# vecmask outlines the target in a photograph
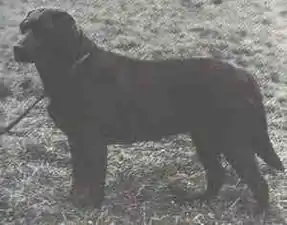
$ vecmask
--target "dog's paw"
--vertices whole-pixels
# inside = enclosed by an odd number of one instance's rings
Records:
[[[76,184],[78,185],[73,185],[71,192],[70,191],[71,199],[72,201],[75,206],[81,208],[100,208],[102,203],[104,199],[104,191],[99,188],[96,188],[95,185],[82,185]]]

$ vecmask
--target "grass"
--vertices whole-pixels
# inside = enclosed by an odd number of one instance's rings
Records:
[[[108,50],[132,57],[153,59],[175,57],[190,57],[196,55],[212,56],[229,60],[244,67],[255,75],[261,87],[268,117],[270,135],[275,148],[286,166],[287,156],[284,150],[287,146],[287,124],[286,120],[287,106],[287,13],[284,0],[243,0],[239,1],[223,0],[223,4],[215,4],[210,0],[142,0],[134,1],[122,0],[118,1],[104,0],[57,0],[46,1],[26,0],[0,0],[0,71],[1,95],[0,108],[2,125],[15,118],[44,90],[33,66],[18,64],[13,61],[12,47],[19,35],[18,26],[28,10],[35,7],[44,6],[60,7],[68,10],[91,38],[99,45]],[[253,215],[255,205],[251,194],[245,185],[238,183],[233,171],[226,165],[228,176],[220,196],[208,205],[191,204],[179,205],[173,202],[171,196],[179,187],[191,191],[196,191],[203,188],[205,184],[203,169],[196,158],[194,148],[189,138],[183,135],[167,138],[155,143],[151,142],[109,146],[109,162],[106,189],[106,199],[101,210],[87,210],[75,208],[71,203],[68,196],[71,180],[71,172],[70,157],[65,136],[55,127],[47,115],[44,102],[35,108],[15,129],[18,135],[1,137],[0,168],[0,224],[10,225],[53,224],[65,225],[82,224],[110,225],[119,224],[161,225],[212,224],[254,224],[259,221]],[[260,162],[260,169],[270,185],[271,208],[266,219],[266,224],[286,224],[287,212],[287,183],[286,174],[276,173]]]

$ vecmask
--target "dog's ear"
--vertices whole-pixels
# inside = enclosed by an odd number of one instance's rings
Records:
[[[46,30],[50,30],[54,28],[54,26],[53,15],[47,11],[49,11],[50,10],[46,10],[46,12],[44,11],[41,16],[41,27]]]

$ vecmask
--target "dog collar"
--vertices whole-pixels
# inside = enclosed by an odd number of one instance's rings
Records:
[[[72,69],[74,71],[78,65],[82,63],[87,59],[88,59],[89,56],[90,58],[91,52],[89,52],[83,55],[83,56],[76,60],[77,61],[73,64]]]

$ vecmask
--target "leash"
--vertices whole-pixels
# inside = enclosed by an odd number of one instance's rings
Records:
[[[13,121],[9,123],[9,125],[2,130],[0,131],[0,135],[7,134],[5,133],[12,134],[11,132],[10,132],[13,127],[15,126],[28,114],[40,101],[44,99],[45,95],[44,94],[42,95],[35,100],[33,104],[28,107],[20,116]]]

